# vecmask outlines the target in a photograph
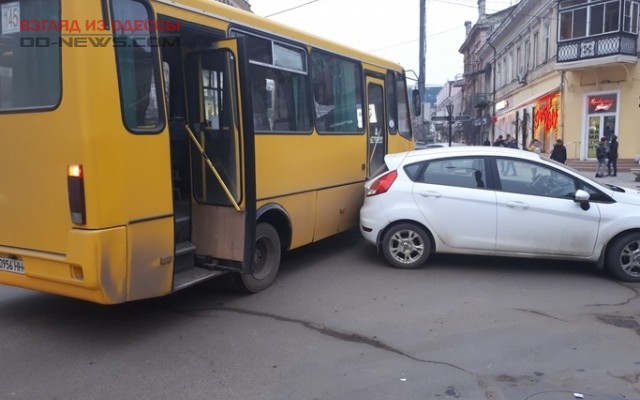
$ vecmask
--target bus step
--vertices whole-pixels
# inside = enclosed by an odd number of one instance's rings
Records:
[[[192,242],[188,241],[184,241],[179,243],[176,245],[176,257],[180,257],[185,255],[189,255],[195,253],[196,249],[196,247]]]
[[[173,290],[177,291],[204,281],[218,276],[224,275],[227,271],[211,270],[194,267],[177,273],[174,275]]]
[[[191,237],[191,219],[189,215],[176,214],[174,218],[175,220],[175,226],[174,230],[175,230],[174,236],[177,243],[183,243],[188,241]]]
[[[196,249],[195,245],[189,241],[184,241],[176,244],[174,270],[176,273],[190,269],[194,267],[194,256]]]

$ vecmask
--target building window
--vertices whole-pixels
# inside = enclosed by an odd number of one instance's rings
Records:
[[[586,24],[587,18],[587,9],[585,8],[563,12],[560,15],[560,31],[559,29],[560,40],[565,40],[585,37],[587,33],[587,28]]]
[[[619,12],[620,8],[618,2],[611,2],[603,4],[595,5],[589,8],[590,15],[589,20],[589,36],[604,33],[619,31]]]
[[[639,11],[640,7],[638,2],[626,0],[624,4],[624,8],[623,31],[626,32],[636,34],[638,33],[638,24],[640,9]]]
[[[621,4],[620,0],[606,1],[569,0],[560,2],[559,29],[559,41],[569,40],[620,31],[620,20]],[[638,9],[637,7],[638,3],[634,0],[627,0],[624,2],[625,12],[625,18],[624,23],[627,23],[627,11],[629,16],[629,30],[631,27],[633,18],[637,21]]]
[[[544,52],[543,57],[543,62],[544,62],[548,61],[549,57],[550,49],[550,24],[548,21],[546,24],[545,22],[544,33],[544,39],[543,48]]]
[[[507,82],[509,78],[508,77],[509,74],[508,73],[509,69],[506,56],[503,59],[503,66],[502,81],[502,85],[506,85]]]
[[[511,51],[508,56],[509,58],[509,67],[508,74],[507,78],[508,82],[514,81],[516,68],[514,53],[515,52]]]
[[[540,33],[536,32],[533,35],[533,45],[532,56],[533,68],[537,67],[538,63],[538,48],[539,34]]]

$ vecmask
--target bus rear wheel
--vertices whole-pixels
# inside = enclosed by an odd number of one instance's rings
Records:
[[[254,246],[254,250],[252,274],[240,274],[239,283],[242,289],[251,293],[257,293],[269,287],[274,281],[278,272],[281,256],[281,245],[278,233],[274,227],[267,223],[259,223],[256,228],[256,242]]]

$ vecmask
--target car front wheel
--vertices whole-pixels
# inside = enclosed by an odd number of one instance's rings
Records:
[[[412,223],[400,223],[390,228],[385,234],[382,241],[382,248],[384,256],[391,265],[397,268],[408,269],[414,269],[423,265],[431,254],[431,242],[429,236],[422,227]]]
[[[614,241],[607,253],[607,266],[612,275],[623,281],[632,282],[640,282],[640,233],[627,233]]]

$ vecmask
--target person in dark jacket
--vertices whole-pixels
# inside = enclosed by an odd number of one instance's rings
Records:
[[[618,143],[616,135],[612,135],[609,146],[609,154],[607,168],[608,166],[608,175],[613,176],[617,176],[617,170],[618,148]],[[611,174],[611,169],[613,166],[613,174]]]
[[[552,152],[550,156],[551,159],[561,163],[566,163],[567,155],[566,149],[561,139],[557,139],[556,143],[553,148]]]
[[[603,177],[604,168],[607,166],[608,147],[607,144],[607,137],[603,136],[600,140],[599,144],[596,149],[596,156],[598,164],[596,171],[595,177]]]

